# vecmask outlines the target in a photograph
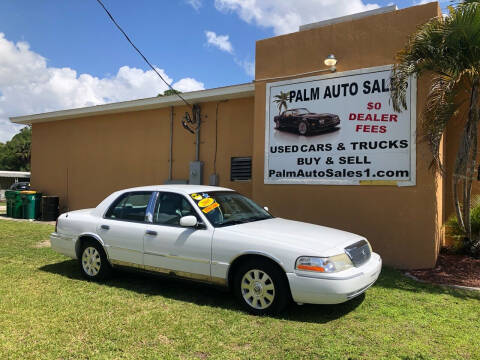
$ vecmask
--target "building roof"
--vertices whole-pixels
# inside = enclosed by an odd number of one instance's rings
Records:
[[[121,192],[132,191],[170,191],[179,192],[187,194],[208,192],[215,191],[233,191],[232,189],[221,187],[204,185],[182,184],[168,184],[164,185],[154,185],[137,187],[121,190]]]
[[[15,178],[30,178],[31,174],[30,172],[11,171],[0,171],[0,177]]]
[[[321,27],[343,22],[355,20],[374,15],[382,14],[398,10],[398,7],[394,4],[388,6],[366,11],[344,16],[325,20],[318,22],[302,25],[299,27],[299,31],[303,31]]]
[[[171,96],[154,97],[129,101],[119,102],[87,107],[57,111],[31,115],[10,117],[11,122],[19,124],[30,124],[44,122],[64,120],[76,118],[125,112],[146,110],[163,108],[173,106],[179,106],[184,105],[183,101],[176,95],[169,95]],[[249,97],[254,95],[254,83],[243,84],[204,90],[182,93],[182,97],[190,103],[199,103]]]

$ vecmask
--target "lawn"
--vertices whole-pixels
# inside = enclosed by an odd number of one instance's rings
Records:
[[[105,285],[81,280],[76,262],[53,252],[45,241],[54,227],[36,223],[22,223],[2,220],[0,224],[0,359],[136,359],[140,358],[159,359],[365,359],[387,358],[402,359],[480,359],[480,295],[473,292],[464,292],[416,283],[395,270],[385,267],[378,282],[367,294],[345,304],[332,306],[294,305],[281,317],[255,317],[241,311],[230,294],[207,286],[122,272]]]

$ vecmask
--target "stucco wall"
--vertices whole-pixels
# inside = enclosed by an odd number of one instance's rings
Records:
[[[269,185],[263,184],[265,129],[265,81],[260,81],[256,83],[253,165],[253,197],[258,202],[269,206],[275,215],[336,227],[364,235],[370,240],[375,250],[381,254],[387,264],[403,268],[415,268],[430,267],[435,264],[440,238],[439,219],[443,218],[442,187],[436,185],[436,176],[428,169],[432,156],[424,143],[417,143],[416,187],[372,186]],[[339,61],[337,68],[338,72],[391,64],[395,62],[395,55],[405,44],[409,35],[414,32],[417,26],[440,14],[437,2],[393,12],[258,41],[256,47],[256,79],[308,72],[324,68],[323,59],[329,54],[334,53]],[[417,115],[423,106],[428,87],[428,79],[418,79]]]
[[[60,196],[62,210],[94,207],[107,195],[121,188],[164,183],[168,178],[170,131],[170,108],[141,111],[33,124],[32,151],[32,187],[44,193]],[[251,156],[253,137],[253,98],[244,98],[219,103],[218,120],[218,141],[217,170],[221,185],[235,189],[247,195],[251,195],[251,182],[230,182],[230,158],[237,156]],[[181,123],[186,107],[174,107],[173,155],[173,179],[188,179],[188,171],[189,162],[195,159],[195,137],[182,128]],[[201,132],[201,142],[200,159],[205,162],[204,173],[204,183],[208,183],[208,177],[213,171],[215,135],[216,102],[201,104],[203,121]]]

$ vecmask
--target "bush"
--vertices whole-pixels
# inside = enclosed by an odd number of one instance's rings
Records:
[[[455,240],[454,243],[450,250],[457,253],[464,253],[479,258],[480,256],[480,196],[478,195],[472,200],[470,217],[472,233],[471,238],[468,238],[466,234],[460,226],[454,213],[446,222],[445,227],[445,234]]]

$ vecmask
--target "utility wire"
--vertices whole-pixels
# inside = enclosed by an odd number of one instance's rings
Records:
[[[101,0],[96,0],[105,11],[109,17],[118,29],[124,36],[131,45],[143,59],[149,66],[160,78],[185,104],[190,107],[192,107],[192,105],[185,100],[185,98],[180,95],[162,76],[157,70],[134,44],[129,37],[125,32],[120,26],[112,15],[102,2]]]

